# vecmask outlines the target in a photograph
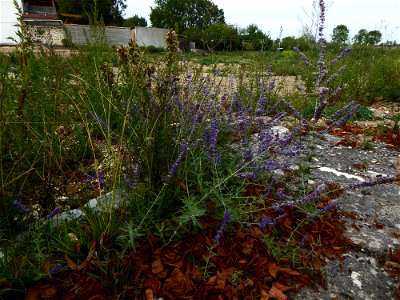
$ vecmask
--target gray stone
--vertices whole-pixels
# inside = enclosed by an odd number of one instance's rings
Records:
[[[384,272],[383,267],[389,247],[394,248],[400,248],[400,186],[395,183],[390,183],[344,192],[337,200],[340,204],[340,210],[355,214],[356,218],[343,217],[347,223],[346,236],[358,246],[346,255],[343,262],[332,261],[327,264],[326,271],[327,290],[306,288],[293,295],[294,299],[310,300],[319,299],[372,299],[396,299],[396,295],[399,288],[399,278],[390,277]],[[399,153],[388,149],[381,143],[374,144],[373,150],[354,149],[337,145],[341,138],[324,135],[325,136],[312,138],[310,149],[314,156],[312,161],[311,176],[312,180],[318,184],[323,183],[332,183],[339,184],[344,187],[351,183],[364,181],[385,176],[396,176],[400,172],[394,167],[400,157]],[[365,168],[355,168],[355,164],[361,165]]]
[[[294,299],[311,300],[346,299],[363,300],[392,299],[394,300],[398,285],[394,280],[383,271],[376,259],[366,254],[350,252],[342,261],[337,260],[333,261],[325,268],[327,288],[326,290],[320,288],[316,290],[309,288],[302,289],[299,293],[292,295]]]

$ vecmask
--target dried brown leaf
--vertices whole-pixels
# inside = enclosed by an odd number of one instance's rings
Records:
[[[148,288],[147,290],[146,288],[145,295],[145,299],[148,300],[154,300],[154,293],[152,289]]]
[[[275,277],[277,276],[279,267],[273,262],[269,262],[268,265],[268,270],[270,274],[273,278],[277,278]]]
[[[152,273],[157,274],[163,271],[164,270],[161,260],[158,259],[154,261],[153,262],[151,267]]]
[[[288,268],[279,267],[278,272],[281,273],[282,273],[293,276],[299,276],[303,274],[299,272],[292,269]]]
[[[225,288],[227,278],[226,277],[225,273],[223,272],[218,272],[217,270],[217,273],[216,288],[221,289],[221,290]]]
[[[252,253],[253,248],[255,240],[256,239],[250,239],[249,241],[242,243],[241,243],[243,250],[242,248],[242,252],[246,255],[248,255]]]
[[[78,270],[78,266],[75,262],[74,263],[71,259],[66,253],[64,256],[64,257],[68,265],[71,269],[75,271]]]
[[[287,296],[281,291],[274,286],[276,285],[273,285],[269,292],[269,296],[277,300],[286,300],[287,298]]]
[[[270,298],[268,293],[263,290],[261,290],[261,296],[260,300],[269,300]]]
[[[217,281],[217,276],[214,276],[210,277],[207,283],[207,285],[214,286],[216,285]]]

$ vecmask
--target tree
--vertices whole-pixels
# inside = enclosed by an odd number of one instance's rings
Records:
[[[124,20],[122,16],[123,12],[126,8],[125,0],[57,0],[59,6],[58,11],[63,19],[62,13],[79,15],[82,17],[76,20],[76,22],[84,24],[88,24],[92,21],[96,22],[102,20],[105,25],[122,25]]]
[[[190,28],[196,28],[204,30],[213,24],[220,23],[225,23],[224,13],[223,10],[218,8],[219,7],[209,0],[155,0],[156,6],[151,8],[150,19],[152,26],[157,27],[174,29],[176,32],[181,33]]]
[[[314,37],[309,35],[302,35],[296,39],[296,43],[300,50],[302,51],[306,51],[311,49],[315,49],[316,43],[316,41]]]
[[[347,43],[349,39],[349,30],[346,25],[342,25],[344,24],[336,26],[333,30],[332,38],[332,42],[334,42],[343,45]]]
[[[360,29],[356,35],[354,36],[353,41],[355,44],[366,45],[367,43],[368,31],[365,29]]]
[[[238,37],[237,30],[232,26],[222,23],[217,23],[209,26],[204,32],[204,40],[207,46],[208,50],[213,51],[218,48],[225,50],[227,44],[231,50],[233,48],[233,44],[237,41]]]
[[[190,41],[195,43],[196,48],[205,48],[205,46],[203,38],[203,30],[202,30],[198,28],[188,28],[181,33],[186,36]]]
[[[382,38],[382,34],[381,32],[377,30],[372,30],[374,31],[369,31],[367,37],[367,44],[370,45],[376,45],[380,42]]]
[[[353,41],[355,44],[366,45],[376,45],[380,42],[382,38],[382,34],[381,32],[377,30],[369,31],[369,33],[366,29],[362,29],[354,36]]]
[[[143,27],[147,27],[147,22],[145,18],[141,17],[137,16],[139,15],[135,15],[132,17],[124,20],[123,26],[133,28],[137,26]]]
[[[283,48],[285,50],[291,50],[294,48],[292,47],[298,46],[297,44],[297,40],[292,36],[286,36],[288,37],[284,37],[281,41],[281,48]]]
[[[242,30],[241,31],[241,38],[243,42],[252,44],[251,45],[250,49],[255,50],[262,50],[271,49],[272,47],[273,42],[270,37],[266,34],[255,24],[250,24],[246,29]]]

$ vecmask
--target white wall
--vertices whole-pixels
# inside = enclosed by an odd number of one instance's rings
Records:
[[[17,11],[13,4],[13,0],[0,0],[0,45],[5,45],[16,44],[8,37],[12,37],[19,41],[18,37],[15,32],[19,29],[15,26],[17,23],[17,17],[16,15]],[[17,0],[17,3],[21,6],[21,0]]]
[[[169,31],[168,29],[164,29],[147,27],[135,27],[134,32],[135,40],[139,46],[152,46],[164,48],[166,47],[166,36]]]
[[[104,37],[106,42],[111,46],[115,46],[128,45],[131,37],[131,31],[128,27],[124,27],[106,26],[104,30],[97,33],[100,39]],[[65,24],[64,27],[68,32],[67,37],[71,38],[73,44],[78,45],[85,45],[96,42],[96,32],[92,32],[91,27],[87,25]]]

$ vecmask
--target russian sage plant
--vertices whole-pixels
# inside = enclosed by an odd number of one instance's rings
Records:
[[[351,48],[347,48],[336,58],[327,63],[326,61],[326,38],[324,34],[325,24],[325,3],[323,0],[319,0],[319,12],[318,35],[318,40],[319,52],[317,61],[314,67],[309,58],[297,47],[292,48],[302,60],[308,69],[316,69],[316,75],[314,79],[314,92],[317,94],[313,118],[312,119],[313,122],[317,122],[321,117],[328,104],[329,100],[335,96],[340,92],[341,88],[333,88],[332,82],[346,69],[342,66],[337,72],[330,74],[330,69],[351,52]],[[341,121],[345,123],[345,120]]]

